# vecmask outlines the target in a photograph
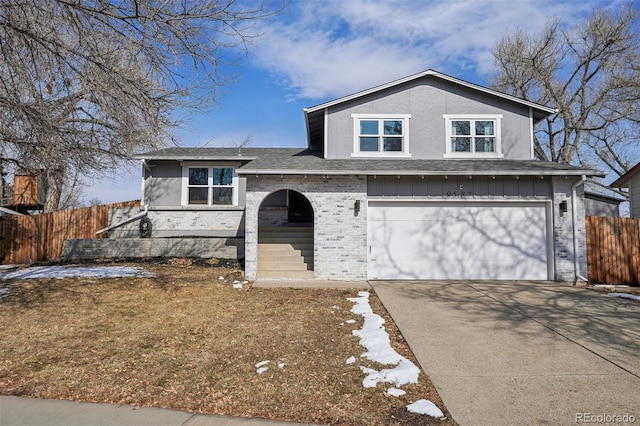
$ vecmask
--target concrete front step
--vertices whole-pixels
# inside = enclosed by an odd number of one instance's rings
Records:
[[[314,271],[309,270],[305,271],[288,271],[284,270],[272,271],[259,270],[257,273],[257,279],[314,279]]]
[[[259,253],[258,258],[258,263],[261,264],[269,262],[270,263],[313,263],[313,255],[306,255],[287,253],[277,254],[269,253],[265,254],[263,253]]]
[[[257,249],[266,252],[283,251],[302,250],[306,250],[313,251],[313,244],[299,243],[295,243],[289,244],[285,243],[271,244],[259,243]]]
[[[276,237],[259,237],[258,242],[260,244],[275,244],[290,243],[294,243],[313,244],[313,238],[309,238],[302,236],[278,236]]]
[[[292,262],[259,262],[259,272],[273,271],[277,271],[281,272],[286,271],[313,271],[313,265],[302,262],[298,263]]]

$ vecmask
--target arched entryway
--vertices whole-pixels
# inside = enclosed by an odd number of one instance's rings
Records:
[[[263,200],[258,211],[258,261],[257,278],[314,279],[314,213],[312,205],[306,197],[299,192],[288,189],[283,189],[272,193]]]

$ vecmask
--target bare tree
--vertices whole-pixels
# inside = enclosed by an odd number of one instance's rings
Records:
[[[1,0],[0,5],[0,143],[2,161],[15,167],[45,173],[48,184],[46,211],[57,210],[67,177],[78,175],[94,177],[112,170],[135,153],[174,140],[171,132],[179,123],[172,112],[178,108],[204,109],[214,104],[229,78],[221,73],[221,60],[230,49],[245,48],[257,34],[253,26],[257,20],[270,18],[278,9],[265,3],[230,0],[201,0],[197,1],[167,0],[159,2],[136,0],[111,1],[107,0]]]
[[[520,29],[506,36],[494,47],[495,71],[491,85],[496,89],[538,103],[558,108],[559,112],[543,121],[535,133],[534,150],[538,159],[610,170],[618,176],[637,163],[639,143],[640,103],[640,34],[637,30],[637,13],[632,6],[622,6],[617,13],[602,9],[593,11],[584,21],[574,27],[566,28],[558,21],[549,22],[540,34],[531,35]]]

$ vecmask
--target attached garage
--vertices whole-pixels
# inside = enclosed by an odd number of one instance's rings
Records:
[[[553,279],[550,213],[550,202],[487,202],[462,200],[456,201],[370,201],[367,210],[368,255],[367,266],[369,279],[390,280],[396,279],[499,280],[542,280]]]

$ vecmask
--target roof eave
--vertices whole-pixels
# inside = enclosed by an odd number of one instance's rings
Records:
[[[634,166],[612,183],[608,187],[615,188],[621,188],[626,187],[627,182],[639,171],[640,171],[640,163],[639,163]]]
[[[249,161],[254,160],[259,157],[255,156],[238,155],[232,156],[222,156],[218,155],[210,156],[172,156],[168,155],[156,156],[150,156],[138,155],[133,157],[136,159],[145,160],[153,160],[160,161],[164,160],[171,161],[233,161],[244,160]]]
[[[491,171],[489,170],[469,171],[458,170],[444,171],[422,170],[372,170],[368,171],[356,170],[296,170],[288,169],[284,170],[270,169],[249,169],[241,168],[236,172],[243,175],[352,175],[405,176],[469,176],[597,176],[602,177],[607,174],[601,171],[593,170],[498,170]]]

